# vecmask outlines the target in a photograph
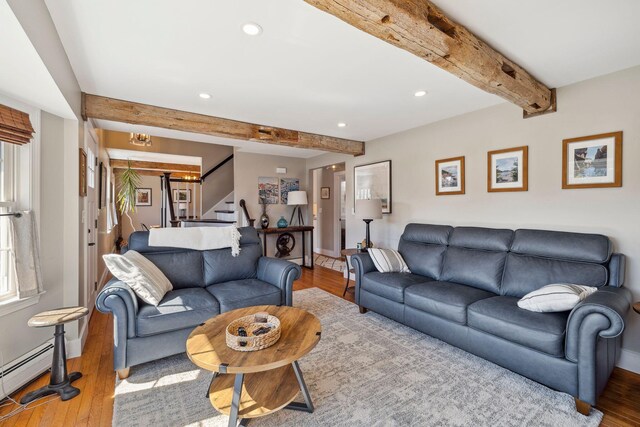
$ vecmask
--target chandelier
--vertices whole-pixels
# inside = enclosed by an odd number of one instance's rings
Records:
[[[136,146],[147,147],[152,145],[151,136],[152,135],[141,133],[130,133],[130,136],[129,143]]]

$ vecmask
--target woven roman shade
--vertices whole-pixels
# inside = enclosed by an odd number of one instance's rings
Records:
[[[21,145],[29,143],[31,141],[34,131],[33,127],[30,121],[28,114],[18,110],[0,104],[0,141]]]

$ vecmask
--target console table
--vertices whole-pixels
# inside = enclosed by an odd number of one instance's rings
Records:
[[[263,239],[263,252],[264,256],[268,256],[267,243],[267,236],[271,234],[294,233],[299,232],[302,237],[302,266],[310,269],[314,269],[313,244],[313,234],[314,226],[306,226],[292,226],[279,228],[275,227],[267,228],[257,228],[258,233],[262,235]],[[309,232],[310,240],[310,264],[307,266],[306,259],[306,243],[305,234]]]

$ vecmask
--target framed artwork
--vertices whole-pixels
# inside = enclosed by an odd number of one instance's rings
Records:
[[[152,206],[152,188],[136,188],[135,206]]]
[[[519,147],[497,150],[488,152],[487,189],[488,192],[501,192],[524,191],[528,191],[528,146]]]
[[[330,187],[321,187],[321,199],[330,199]]]
[[[586,188],[622,187],[622,131],[615,132],[562,140],[563,141],[562,189]]]
[[[100,162],[99,177],[99,196],[98,201],[99,205],[98,208],[100,209],[106,206],[107,192],[107,171],[106,167],[103,162]]]
[[[440,160],[436,160],[435,164],[436,182],[436,195],[452,195],[465,194],[465,156],[450,158]]]
[[[299,180],[298,178],[280,178],[280,202],[286,205],[288,201],[288,193],[291,191],[297,191],[300,189]]]
[[[87,197],[87,155],[84,149],[80,148],[79,151],[79,197]]]
[[[382,202],[383,214],[390,214],[392,211],[392,183],[391,160],[356,166],[354,168],[354,207],[356,200],[365,199],[381,199]]]
[[[173,192],[173,202],[176,203],[180,202],[181,203],[191,203],[191,190],[189,189],[174,189]]]
[[[258,189],[259,203],[270,204],[278,204],[279,200],[279,179],[276,177],[258,177]]]

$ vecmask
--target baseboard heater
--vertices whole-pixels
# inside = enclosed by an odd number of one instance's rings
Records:
[[[0,378],[3,382],[4,388],[4,393],[0,388],[0,401],[8,396],[5,393],[11,394],[45,372],[50,368],[53,355],[53,342],[50,340],[19,358],[4,366],[0,374]]]

